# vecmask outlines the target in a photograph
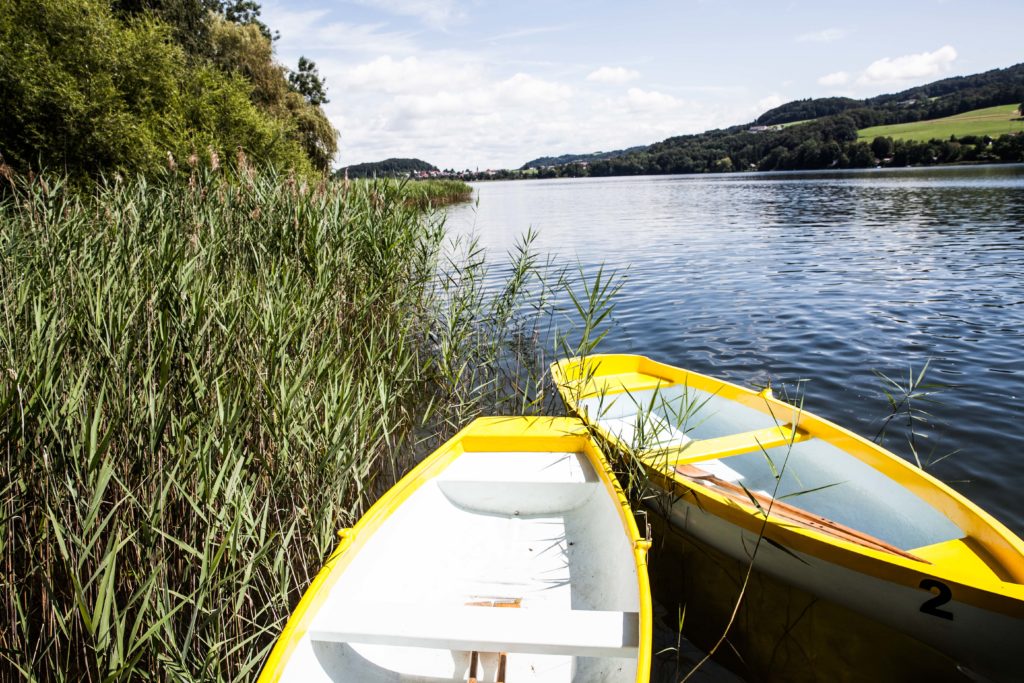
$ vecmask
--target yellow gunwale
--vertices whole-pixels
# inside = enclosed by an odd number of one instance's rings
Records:
[[[637,573],[640,608],[636,683],[648,683],[650,678],[652,631],[652,608],[647,559],[650,541],[639,532],[628,501],[606,457],[591,439],[584,424],[575,418],[543,417],[488,417],[475,420],[417,465],[375,503],[352,528],[339,531],[340,541],[312,582],[288,620],[268,658],[258,679],[259,683],[279,681],[296,646],[308,630],[309,625],[333,587],[366,542],[401,505],[426,482],[435,477],[464,453],[483,450],[506,451],[528,451],[571,450],[585,454],[610,495],[619,502],[618,510],[624,529],[632,542]]]
[[[779,425],[779,436],[790,433],[794,442],[816,437],[835,445],[903,485],[944,514],[963,530],[971,545],[979,546],[1017,582],[995,580],[978,572],[958,571],[947,562],[926,564],[836,539],[823,533],[786,522],[770,515],[766,525],[755,506],[741,504],[710,487],[675,473],[674,466],[758,449],[757,431],[689,444],[691,458],[685,455],[687,448],[662,449],[640,459],[656,484],[680,496],[698,496],[701,508],[755,535],[763,528],[765,537],[796,551],[879,579],[917,589],[924,578],[938,578],[949,584],[959,602],[1024,619],[1024,543],[1000,522],[945,484],[873,443],[829,421],[802,410],[774,399],[768,391],[760,393],[720,380],[664,364],[639,355],[609,354],[586,357],[587,368],[582,367],[579,359],[564,359],[552,364],[550,372],[570,413],[578,413],[576,400],[601,395],[680,384],[707,391],[775,416],[795,416],[791,424]],[[590,426],[607,443],[621,450],[626,446],[596,423]],[[715,452],[711,440],[727,447]],[[753,447],[741,451],[741,441]]]

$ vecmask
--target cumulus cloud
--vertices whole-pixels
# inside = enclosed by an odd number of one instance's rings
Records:
[[[627,92],[625,102],[628,108],[634,111],[651,112],[664,112],[679,108],[684,104],[683,100],[661,92],[644,90],[639,88],[630,88]]]
[[[500,103],[527,105],[549,105],[561,103],[568,99],[571,93],[571,88],[558,83],[541,79],[522,73],[518,73],[510,78],[498,83],[495,89]]]
[[[839,87],[848,83],[850,78],[849,74],[844,71],[837,71],[818,78],[817,82],[821,85],[828,87]]]
[[[946,45],[934,51],[907,55],[894,58],[885,57],[870,64],[856,82],[860,85],[896,83],[937,77],[949,71],[958,54],[951,45]]]
[[[489,83],[482,78],[472,87],[455,90],[446,89],[428,94],[417,94],[401,95],[395,98],[400,118],[413,119],[443,116],[488,116],[500,111],[513,112],[517,110],[538,111],[541,106],[547,114],[563,109],[568,102],[572,92],[568,86],[534,77],[523,73],[518,73],[507,79]]]
[[[621,67],[613,67],[603,66],[598,69],[590,73],[586,78],[587,81],[609,84],[622,84],[634,80],[640,76],[639,72]]]
[[[838,41],[845,37],[847,31],[836,28],[829,28],[819,31],[806,33],[802,34],[796,38],[797,42],[811,42],[826,43]]]
[[[441,88],[449,88],[476,83],[480,77],[479,67],[459,58],[446,59],[438,57],[422,59],[414,56],[398,59],[386,54],[369,62],[337,70],[329,64],[324,74],[332,78],[331,82],[343,87],[377,91],[395,94],[426,92],[434,92]]]

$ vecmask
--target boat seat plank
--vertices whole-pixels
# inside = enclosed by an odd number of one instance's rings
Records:
[[[512,481],[500,483],[484,481],[438,480],[437,485],[447,499],[464,509],[493,514],[511,514],[520,515],[563,514],[584,505],[599,489],[598,482],[522,482]]]
[[[598,396],[606,396],[666,387],[677,383],[671,379],[637,371],[629,371],[615,374],[599,374],[592,377],[585,383],[577,380],[575,384],[581,398],[588,398]]]
[[[798,428],[794,429],[791,424],[739,433],[717,438],[691,441],[681,447],[658,451],[644,457],[645,463],[670,469],[676,466],[731,456],[758,450],[771,448],[804,441],[811,438],[807,432]]]
[[[310,640],[320,641],[448,649],[462,651],[525,653],[589,657],[636,657],[639,641],[639,620],[636,612],[529,609],[502,609],[474,606],[394,605],[365,604],[348,608],[344,614],[331,615],[329,623],[309,631]]]

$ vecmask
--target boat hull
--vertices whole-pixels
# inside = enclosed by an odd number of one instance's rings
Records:
[[[952,658],[971,673],[994,680],[1019,680],[1021,661],[1020,647],[1024,640],[1024,622],[1019,618],[980,608],[953,598],[934,609],[953,616],[949,619],[922,611],[922,607],[937,597],[932,591],[891,583],[821,559],[812,555],[778,547],[759,539],[758,535],[724,521],[692,502],[677,500],[671,507],[669,521],[673,527],[745,564],[752,562],[758,571],[854,611],[909,635]]]
[[[704,652],[711,650],[727,630],[728,641],[716,650],[715,661],[747,680],[784,681],[798,683],[817,681],[876,681],[880,683],[911,681],[963,683],[969,680],[951,658],[901,631],[758,570],[756,563],[751,571],[749,561],[736,559],[678,529],[653,512],[650,516],[655,541],[650,558],[652,591],[660,605],[671,614],[684,614],[682,634]]]

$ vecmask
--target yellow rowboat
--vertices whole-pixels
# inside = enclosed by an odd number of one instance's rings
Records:
[[[750,561],[756,547],[755,567],[766,574],[889,625],[950,656],[969,672],[996,680],[1019,680],[1024,632],[1024,543],[1002,524],[944,484],[878,446],[830,422],[772,397],[770,390],[757,392],[638,356],[599,355],[556,362],[551,371],[565,403],[611,445],[637,459],[654,488],[664,494],[671,525],[738,560]]]
[[[564,418],[482,418],[473,422],[416,467],[376,503],[342,539],[296,608],[264,667],[259,681],[330,681],[422,683],[444,681],[571,681],[648,682],[650,674],[651,606],[646,558],[651,541],[639,534],[628,503],[606,461],[579,420]]]

